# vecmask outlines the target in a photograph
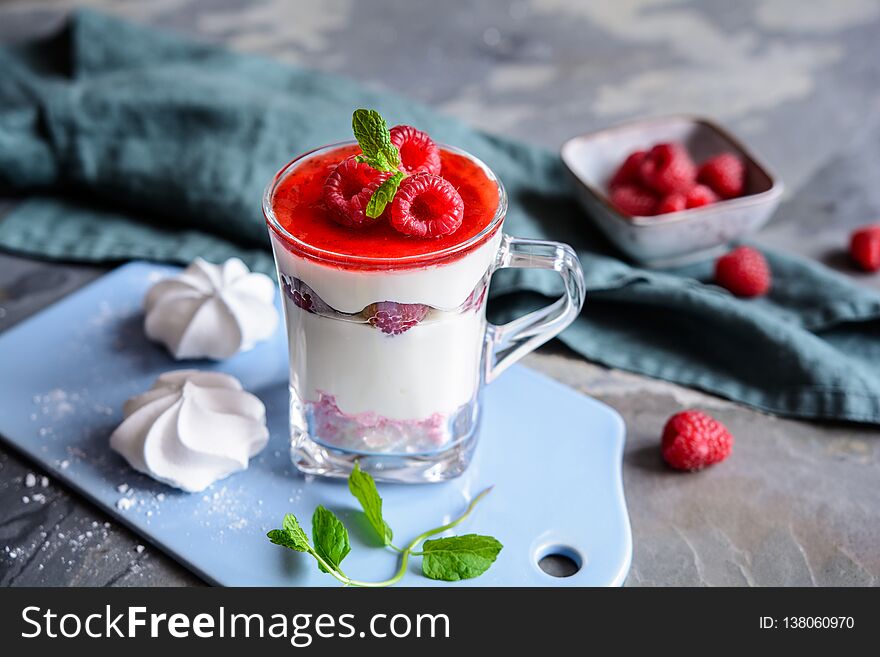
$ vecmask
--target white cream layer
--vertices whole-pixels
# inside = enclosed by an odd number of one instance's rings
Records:
[[[372,412],[394,420],[421,420],[435,413],[451,413],[472,399],[478,389],[486,322],[483,308],[461,313],[430,312],[424,321],[400,335],[388,335],[368,324],[332,319],[305,312],[284,297],[290,352],[291,383],[305,401],[317,401],[321,392],[333,395],[341,411],[348,414]],[[394,272],[344,270],[325,266],[296,256],[272,239],[280,272],[303,280],[329,305],[343,312],[355,313],[376,302],[419,303],[442,309],[459,308],[494,262],[501,237],[500,231],[488,242],[466,256],[445,265]]]
[[[448,315],[434,322],[429,319],[400,335],[388,335],[369,325],[331,319],[305,312],[286,299],[290,348],[291,383],[306,401],[318,401],[321,392],[334,396],[341,411],[348,414],[372,412],[394,420],[421,420],[435,413],[451,413],[470,400],[476,392],[480,377],[479,369],[485,329],[483,312]]]
[[[494,263],[502,235],[500,228],[487,242],[470,253],[447,264],[396,271],[359,271],[328,266],[295,255],[288,251],[271,230],[274,253],[280,272],[303,280],[329,305],[337,310],[348,313],[359,312],[372,302],[393,301],[400,303],[419,303],[442,309],[453,309],[463,303],[474,288],[477,282]]]

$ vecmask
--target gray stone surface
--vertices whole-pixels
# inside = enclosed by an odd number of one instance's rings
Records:
[[[453,2],[435,3],[339,0],[311,3],[282,0],[157,0],[135,4],[118,0],[92,0],[84,4],[221,43],[348,76],[413,96],[480,126],[555,148],[570,136],[634,116],[684,111],[717,117],[763,154],[788,185],[786,201],[760,238],[764,243],[815,257],[869,285],[880,287],[880,277],[854,273],[843,254],[849,229],[880,216],[876,148],[880,134],[880,4],[874,0],[781,0],[734,3],[655,0],[592,3],[567,0]],[[880,572],[880,431],[873,428],[798,422],[771,417],[692,390],[589,364],[556,343],[527,358],[526,363],[614,406],[625,416],[629,435],[623,469],[636,546],[628,585],[876,585]],[[138,553],[138,539],[56,484],[26,489],[25,476],[40,473],[14,454],[0,448],[0,584],[191,584],[199,581],[149,546]],[[730,427],[737,439],[734,455],[724,465],[699,474],[679,475],[662,467],[657,448],[660,427],[671,412],[694,406],[709,410]],[[0,331],[99,274],[100,269],[55,265],[0,255]],[[69,1],[0,1],[0,39],[13,40],[54,27]]]

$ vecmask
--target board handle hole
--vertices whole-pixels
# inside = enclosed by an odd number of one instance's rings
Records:
[[[561,578],[571,577],[581,570],[583,566],[583,559],[576,549],[563,545],[551,545],[542,550],[538,555],[537,562],[540,569],[545,573],[551,576]]]

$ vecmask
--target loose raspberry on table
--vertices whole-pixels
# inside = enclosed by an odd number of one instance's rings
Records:
[[[420,173],[403,180],[392,203],[390,222],[395,229],[407,235],[422,238],[437,238],[453,233],[460,227],[464,217],[464,202],[455,187],[442,177],[430,174]]]
[[[389,335],[399,335],[414,327],[424,319],[430,308],[422,304],[407,304],[388,301],[384,301],[369,305],[364,309],[363,314],[370,325]]]
[[[657,202],[657,198],[653,193],[635,185],[626,184],[622,184],[615,187],[611,190],[611,201],[618,210],[624,214],[631,216],[652,216],[656,214]]]
[[[647,154],[640,165],[640,177],[643,184],[657,193],[663,195],[678,191],[685,191],[693,186],[696,175],[696,167],[683,145],[675,143],[662,143],[654,146]]]
[[[661,445],[661,455],[668,465],[677,470],[693,471],[701,469],[724,460],[732,451],[734,439],[725,426],[707,414],[697,410],[688,410],[673,415],[667,422],[663,431]]]
[[[880,270],[880,224],[875,224],[862,227],[851,234],[850,247],[850,254],[852,258],[860,267],[866,271],[872,272]]]
[[[440,149],[427,133],[407,125],[398,125],[390,129],[391,143],[398,148],[401,159],[401,169],[408,174],[425,173],[439,175],[441,171]]]
[[[749,247],[742,246],[717,259],[715,266],[715,282],[737,296],[746,297],[755,297],[764,295],[769,291],[772,281],[771,271],[765,258],[761,252]]]
[[[724,199],[734,198],[742,195],[745,188],[746,169],[742,159],[731,153],[722,153],[707,160],[700,166],[697,177],[698,181],[708,186],[720,197]]]
[[[686,207],[689,209],[700,207],[714,203],[719,200],[716,194],[707,186],[700,184],[696,184],[686,193]]]
[[[392,173],[377,170],[365,163],[357,162],[354,157],[349,157],[338,164],[326,179],[323,189],[323,199],[334,220],[345,226],[358,228],[367,226],[376,222],[378,218],[367,217],[365,210],[374,192]]]
[[[627,157],[614,174],[609,183],[609,188],[613,188],[619,185],[626,184],[634,184],[638,185],[640,182],[640,167],[648,152],[639,150],[632,153]]]
[[[687,209],[687,196],[680,192],[674,192],[663,197],[658,204],[656,210],[656,214],[662,214],[678,212]]]

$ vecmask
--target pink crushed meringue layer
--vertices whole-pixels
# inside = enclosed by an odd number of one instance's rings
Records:
[[[306,402],[311,418],[310,433],[321,441],[335,447],[357,451],[391,452],[398,453],[415,453],[435,451],[450,440],[450,415],[435,413],[425,419],[413,420],[393,420],[373,412],[350,414],[341,411],[337,404],[335,396],[319,391],[318,402]]]

